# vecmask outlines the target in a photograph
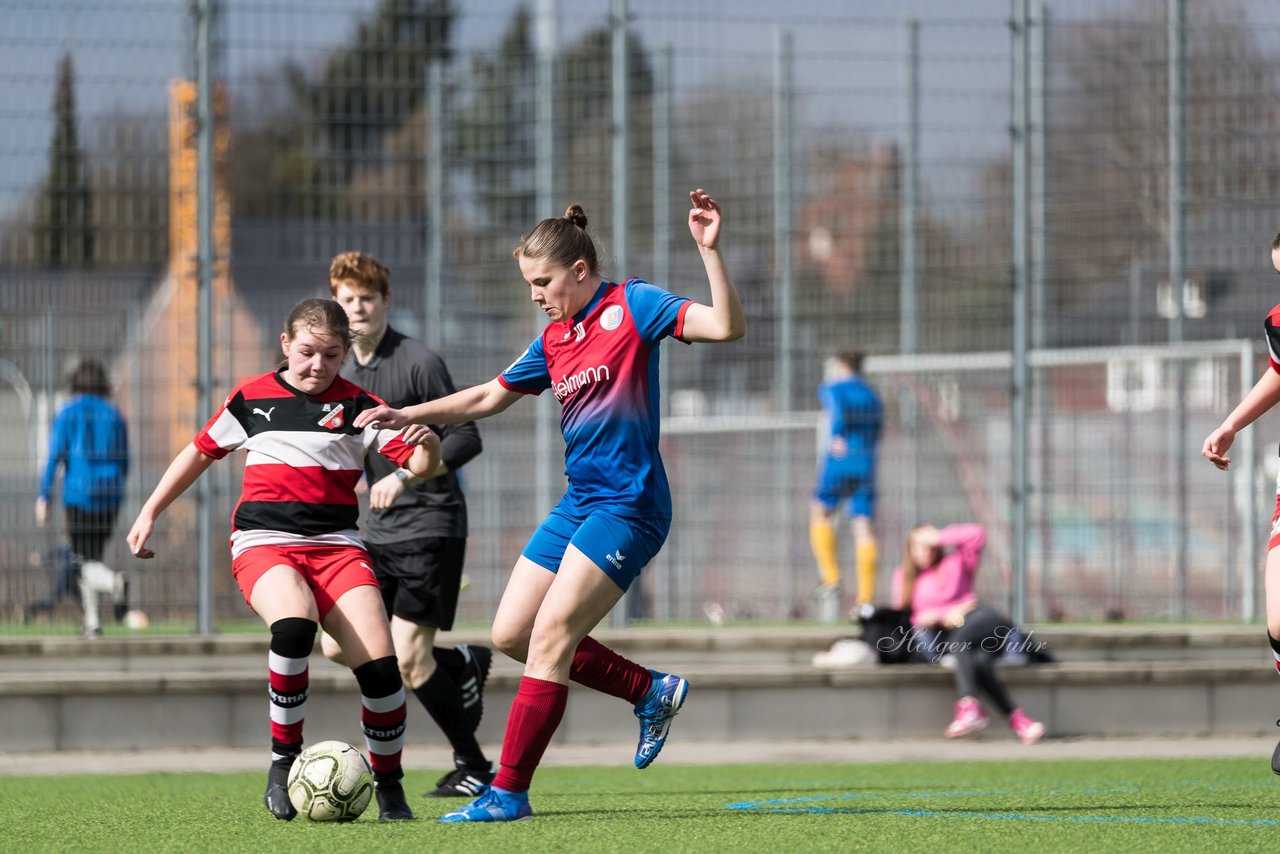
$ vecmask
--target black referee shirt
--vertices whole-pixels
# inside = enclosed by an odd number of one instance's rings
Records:
[[[391,508],[379,511],[371,510],[364,517],[364,538],[376,544],[392,543],[432,536],[464,537],[468,534],[465,498],[460,486],[456,470],[483,450],[480,435],[474,421],[460,424],[431,426],[441,437],[442,457],[449,470],[445,475],[411,484]],[[445,363],[437,354],[420,343],[388,327],[368,364],[358,364],[353,351],[341,370],[341,375],[380,398],[395,409],[450,395],[456,390]],[[369,453],[365,461],[365,474],[370,485],[391,473],[395,466],[381,454]]]

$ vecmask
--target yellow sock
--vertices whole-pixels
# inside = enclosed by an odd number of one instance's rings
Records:
[[[859,605],[873,602],[876,579],[878,550],[875,541],[859,543],[856,548],[856,573],[858,581],[858,587],[856,601]]]
[[[823,585],[829,587],[837,586],[840,581],[840,569],[837,554],[837,545],[835,529],[828,521],[824,520],[820,522],[811,522],[810,529],[810,538],[812,550],[817,563]]]

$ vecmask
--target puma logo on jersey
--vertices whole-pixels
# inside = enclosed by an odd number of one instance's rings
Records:
[[[272,406],[269,410],[265,411],[259,408],[253,408],[253,414],[261,415],[269,422],[271,421],[271,417],[276,407]]]
[[[317,422],[319,426],[325,427],[331,430],[341,428],[344,423],[343,411],[345,405],[340,403],[337,407],[324,414],[321,419]]]

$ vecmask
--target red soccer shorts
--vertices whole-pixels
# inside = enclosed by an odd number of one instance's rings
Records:
[[[349,590],[366,585],[378,587],[371,565],[372,561],[364,549],[352,546],[262,545],[249,548],[233,559],[232,566],[234,576],[245,599],[249,604],[254,586],[262,575],[274,566],[289,565],[303,578],[314,595],[320,617],[322,621],[338,599]]]

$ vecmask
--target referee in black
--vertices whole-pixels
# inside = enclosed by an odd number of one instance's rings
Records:
[[[365,517],[363,538],[369,551],[391,623],[392,636],[403,679],[445,735],[452,747],[455,765],[426,796],[473,798],[493,780],[492,767],[474,736],[483,711],[483,691],[492,656],[490,649],[480,645],[435,646],[436,632],[452,629],[461,585],[467,534],[467,506],[456,471],[483,450],[480,435],[474,422],[433,428],[441,437],[442,463],[433,478],[417,480],[376,453],[365,456],[365,476],[369,487],[370,511]],[[344,251],[332,259],[329,276],[330,295],[344,308],[356,339],[341,375],[396,408],[453,394],[455,388],[445,362],[431,349],[391,328],[386,320],[391,300],[390,271],[370,254]],[[321,644],[328,658],[341,655],[331,638],[326,635]]]

